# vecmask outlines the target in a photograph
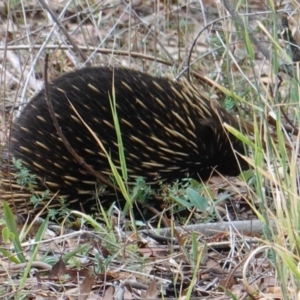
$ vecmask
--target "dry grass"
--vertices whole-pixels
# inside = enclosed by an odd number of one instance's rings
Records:
[[[254,233],[232,225],[229,230],[207,236],[182,224],[183,231],[179,232],[170,221],[171,232],[167,238],[138,232],[128,232],[128,226],[121,217],[108,214],[105,222],[100,224],[88,217],[83,218],[94,230],[87,229],[83,223],[78,231],[67,232],[66,227],[50,226],[47,221],[39,225],[21,226],[15,228],[8,211],[6,211],[6,225],[3,221],[0,266],[0,298],[7,299],[111,299],[153,298],[208,299],[297,299],[300,285],[300,274],[298,270],[300,246],[298,235],[300,229],[298,179],[298,136],[282,130],[282,126],[298,127],[299,113],[299,73],[294,74],[294,80],[284,72],[277,73],[278,65],[287,59],[285,50],[276,46],[274,39],[280,26],[280,13],[274,13],[274,9],[287,11],[294,16],[291,24],[297,42],[298,8],[297,1],[240,1],[239,12],[247,22],[247,27],[268,51],[271,59],[267,61],[248,36],[229,15],[221,1],[130,1],[79,1],[51,0],[47,5],[50,10],[46,11],[35,1],[10,1],[0,4],[0,56],[1,144],[5,143],[11,120],[11,107],[20,107],[42,86],[45,54],[49,52],[50,79],[64,72],[91,64],[121,66],[137,69],[156,75],[170,74],[175,77],[189,66],[197,76],[192,79],[206,77],[211,80],[211,85],[207,85],[207,91],[235,113],[239,108],[239,115],[254,124],[250,161],[253,165],[254,175],[247,181],[241,178],[229,179],[212,178],[201,192],[201,196],[210,202],[206,212],[198,213],[197,222],[210,220],[209,210],[214,212],[214,221],[218,219],[220,228],[224,221],[258,219],[265,225]],[[276,117],[275,126],[270,126],[268,114],[270,110]],[[288,117],[282,117],[281,107]],[[57,19],[51,18],[51,10]]]

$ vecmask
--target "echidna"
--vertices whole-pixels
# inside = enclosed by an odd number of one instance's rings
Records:
[[[214,171],[233,176],[237,175],[248,166],[234,151],[244,154],[243,144],[223,128],[222,123],[226,122],[238,129],[238,124],[235,118],[223,108],[210,102],[206,95],[183,79],[176,81],[166,78],[154,77],[141,72],[121,68],[89,67],[62,75],[49,84],[50,98],[59,124],[65,137],[80,157],[95,170],[106,176],[109,181],[111,169],[107,158],[90,132],[77,115],[75,110],[100,139],[116,166],[120,166],[119,152],[111,107],[111,98],[115,97],[118,117],[127,166],[129,184],[134,182],[137,177],[143,177],[148,184],[152,184],[160,180],[171,181],[188,176],[204,180]],[[13,157],[22,159],[23,165],[39,178],[39,189],[43,191],[47,188],[67,197],[67,202],[80,204],[89,212],[95,189],[96,179],[83,168],[72,156],[59,137],[51,119],[46,100],[45,90],[42,90],[27,104],[11,129],[9,149]],[[15,190],[16,181],[5,173],[3,182],[4,188]],[[14,200],[20,210],[25,207],[21,192],[14,194]]]

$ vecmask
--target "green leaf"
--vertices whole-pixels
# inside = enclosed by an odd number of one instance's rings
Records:
[[[19,264],[20,262],[16,256],[15,256],[10,252],[5,249],[1,248],[0,249],[0,253],[2,253],[4,257],[5,257],[11,261],[12,262],[16,264]]]
[[[194,206],[191,203],[186,200],[173,195],[170,195],[170,199],[171,199],[176,202],[180,205],[187,208],[191,208]]]
[[[14,240],[15,236],[6,226],[5,228],[3,228],[2,232],[2,236],[4,243],[7,243],[13,240]]]
[[[5,221],[8,228],[14,235],[14,238],[12,242],[13,242],[14,248],[18,257],[21,263],[22,262],[26,262],[26,260],[23,254],[22,255],[23,250],[19,239],[19,233],[18,233],[16,224],[14,216],[8,204],[7,203],[3,203],[3,208]]]
[[[28,275],[32,267],[33,262],[35,261],[37,256],[40,244],[41,240],[42,241],[44,234],[48,227],[49,219],[49,217],[47,217],[42,223],[37,232],[37,233],[35,237],[35,244],[33,245],[31,253],[30,258],[26,266],[23,274],[20,280],[20,290],[22,290],[25,285],[28,278]]]
[[[187,196],[191,203],[191,205],[195,207],[201,211],[206,211],[207,207],[208,207],[208,203],[207,199],[201,196],[198,192],[191,188],[187,188]]]

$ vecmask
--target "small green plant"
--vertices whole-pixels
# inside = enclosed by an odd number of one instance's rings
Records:
[[[21,159],[13,159],[13,164],[17,172],[16,172],[15,176],[16,182],[30,192],[33,192],[34,188],[34,187],[36,184],[36,175],[31,174],[29,170],[25,167],[23,166],[22,161]]]
[[[147,185],[144,179],[145,178],[139,177],[136,180],[135,184],[132,189],[130,194],[133,201],[137,200],[137,199],[142,203],[147,203],[150,197],[151,198],[155,193],[155,192],[151,187]]]
[[[4,216],[4,220],[6,225],[7,226],[3,228],[2,233],[3,240],[7,241],[11,241],[13,247],[12,251],[7,250],[3,247],[0,247],[0,251],[3,257],[9,261],[16,264],[22,263],[26,263],[26,267],[22,268],[21,276],[19,282],[19,288],[17,293],[14,299],[23,299],[24,295],[28,292],[23,290],[27,279],[33,263],[36,259],[39,249],[40,242],[43,238],[44,234],[48,227],[48,219],[44,220],[40,226],[36,234],[35,238],[35,242],[30,249],[30,253],[28,261],[26,259],[23,253],[23,249],[21,243],[22,239],[27,235],[23,231],[19,232],[14,215],[11,210],[8,204],[4,203],[3,206]]]
[[[179,213],[186,210],[191,210],[195,208],[200,212],[204,214],[208,214],[208,209],[210,205],[210,200],[205,196],[204,196],[202,192],[205,188],[205,186],[193,179],[186,178],[181,181],[175,181],[172,185],[168,185],[163,194],[164,200],[169,206],[175,203],[176,205],[172,207],[173,213]]]
[[[13,159],[13,164],[16,171],[14,176],[17,183],[21,186],[27,191],[32,194],[30,200],[35,208],[40,207],[42,208],[47,202],[51,201],[52,196],[49,190],[47,190],[38,193],[34,190],[37,183],[35,174],[31,174],[27,168],[23,166],[21,159]],[[51,219],[55,219],[59,217],[60,218],[65,216],[70,212],[67,208],[66,202],[63,197],[59,197],[59,205],[55,208],[48,208],[48,212]]]
[[[55,208],[48,208],[48,214],[51,220],[52,219],[61,218],[66,216],[69,215],[70,211],[66,202],[66,199],[63,197],[58,197],[59,203]],[[43,198],[41,197],[41,204]]]

